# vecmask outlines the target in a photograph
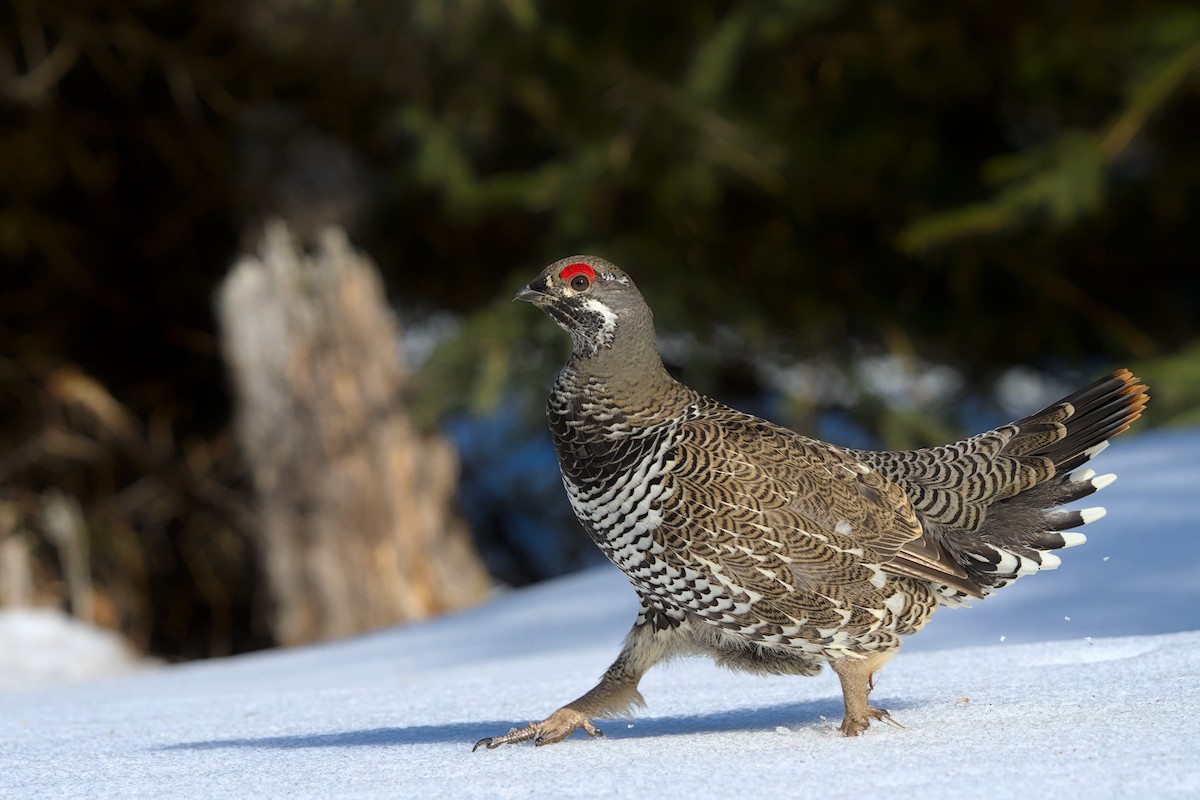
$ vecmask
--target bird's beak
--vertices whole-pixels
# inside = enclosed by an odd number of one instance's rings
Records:
[[[521,288],[515,295],[513,299],[525,301],[533,303],[540,299],[544,299],[548,296],[544,291],[532,288],[528,285]]]

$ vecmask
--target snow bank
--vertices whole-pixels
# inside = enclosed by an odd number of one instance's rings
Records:
[[[58,610],[27,608],[0,609],[0,690],[40,687],[63,683],[84,681],[126,673],[143,668],[151,663],[137,657],[118,634],[80,621]]]

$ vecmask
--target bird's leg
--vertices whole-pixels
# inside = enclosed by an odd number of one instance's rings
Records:
[[[867,729],[873,719],[889,722],[893,722],[887,711],[871,707],[868,702],[869,695],[874,686],[874,673],[890,659],[894,651],[871,654],[864,658],[855,658],[849,657],[830,662],[831,667],[839,677],[843,694],[845,713],[841,731],[846,736],[856,736]]]
[[[605,673],[597,685],[580,697],[560,708],[542,722],[530,722],[528,726],[515,729],[506,734],[482,739],[474,745],[473,751],[482,746],[492,750],[502,745],[532,740],[536,746],[562,741],[580,727],[591,736],[601,736],[602,732],[592,724],[591,719],[618,716],[629,713],[633,707],[644,706],[644,701],[637,687],[643,674],[666,655],[666,637],[644,622],[644,617],[639,615],[639,619],[627,636],[622,651]]]

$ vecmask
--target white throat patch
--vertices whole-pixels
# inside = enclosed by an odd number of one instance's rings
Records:
[[[598,314],[602,320],[602,326],[598,336],[601,347],[611,346],[617,325],[617,315],[611,308],[595,298],[589,298],[582,303],[583,307]]]

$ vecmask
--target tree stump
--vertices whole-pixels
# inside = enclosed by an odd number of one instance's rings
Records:
[[[289,645],[348,635],[469,605],[484,597],[490,579],[453,504],[458,470],[457,456],[444,438],[419,435],[409,418],[404,397],[408,373],[402,354],[399,324],[387,305],[378,272],[366,257],[354,251],[340,229],[325,230],[311,254],[301,250],[282,223],[269,224],[259,256],[243,256],[220,289],[218,306],[223,351],[231,374],[236,401],[236,430],[252,474],[258,502],[263,560],[273,600],[271,624],[278,642]]]

